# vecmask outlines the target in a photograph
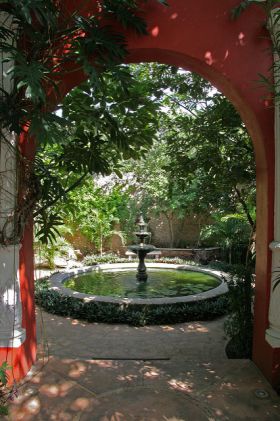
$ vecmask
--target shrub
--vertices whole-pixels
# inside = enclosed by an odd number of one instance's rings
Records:
[[[83,260],[83,264],[87,266],[96,265],[94,264],[113,263],[132,263],[137,259],[136,255],[134,260],[130,260],[127,258],[123,258],[113,253],[107,253],[109,254],[98,255],[94,255],[96,254],[86,256]],[[197,263],[180,258],[176,257],[161,257],[157,259],[145,259],[146,264],[147,263],[163,263],[178,264],[182,264],[197,265]]]
[[[7,362],[3,362],[0,367],[0,419],[2,414],[3,416],[8,415],[8,405],[9,401],[13,401],[14,397],[18,396],[17,395],[17,391],[16,384],[12,386],[8,386],[8,376],[7,371],[12,369],[13,368],[9,366]]]
[[[233,358],[251,358],[252,354],[253,328],[253,313],[252,309],[253,289],[254,280],[251,272],[247,269],[243,267],[232,273],[228,285],[229,291],[228,295],[229,315],[225,323],[225,332],[229,340],[226,349],[228,357]]]

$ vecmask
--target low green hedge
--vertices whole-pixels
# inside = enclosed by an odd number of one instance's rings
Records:
[[[83,264],[86,266],[92,266],[90,265],[109,263],[111,264],[116,263],[134,263],[139,261],[136,254],[134,259],[129,259],[125,257],[120,257],[117,255],[112,253],[108,254],[101,255],[90,255],[86,256],[83,260]],[[197,266],[198,264],[193,261],[188,261],[184,259],[176,257],[160,257],[156,259],[150,259],[146,258],[145,261],[147,263],[162,263],[177,264],[192,265]]]
[[[50,313],[62,316],[65,316],[90,322],[111,323],[123,323],[135,326],[140,326],[162,324],[179,323],[200,320],[210,320],[228,313],[228,299],[226,295],[197,302],[155,305],[133,304],[104,303],[98,302],[85,302],[81,299],[63,295],[57,291],[49,289],[49,284],[47,280],[37,280],[35,287],[35,298],[38,305]]]

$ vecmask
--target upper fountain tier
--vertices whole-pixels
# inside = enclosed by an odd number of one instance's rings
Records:
[[[150,244],[145,244],[145,239],[150,236],[151,233],[147,231],[147,225],[144,220],[142,214],[141,214],[139,218],[138,227],[139,225],[139,231],[134,233],[138,238],[140,240],[140,244],[134,245],[129,246],[129,249],[134,252],[140,254],[137,252],[141,251],[139,252],[146,254],[156,249],[156,247]]]
[[[143,217],[142,213],[139,218],[138,227],[139,225],[139,231],[134,233],[140,241],[140,244],[144,244],[145,243],[145,239],[150,236],[151,233],[147,231],[147,225],[144,220]]]

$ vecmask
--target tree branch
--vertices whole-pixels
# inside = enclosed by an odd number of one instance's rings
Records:
[[[238,200],[241,205],[249,223],[253,230],[255,230],[255,225],[256,225],[251,216],[247,205],[241,194],[240,190],[235,186],[234,185],[234,189],[237,196]]]

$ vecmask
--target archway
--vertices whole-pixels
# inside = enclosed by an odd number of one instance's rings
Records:
[[[259,74],[267,75],[272,63],[272,56],[267,53],[270,43],[264,36],[262,26],[263,16],[259,9],[253,8],[247,11],[235,22],[230,20],[230,10],[237,2],[233,0],[226,2],[219,0],[206,3],[202,0],[192,0],[187,3],[183,0],[171,0],[168,9],[156,3],[145,3],[143,7],[150,35],[140,38],[131,33],[127,33],[129,55],[126,62],[156,61],[181,67],[187,70],[195,71],[208,80],[221,91],[236,107],[248,129],[254,144],[257,174],[257,253],[254,342],[253,360],[272,384],[276,385],[279,380],[280,344],[271,346],[265,338],[267,328],[271,285],[271,253],[268,246],[273,239],[274,219],[274,119],[273,110],[263,98],[265,94],[264,88],[256,89]],[[35,325],[33,291],[33,273],[32,230],[29,226],[26,231],[20,254],[20,277],[23,314],[23,325],[26,329],[27,338],[19,348],[13,349],[13,359],[16,370],[16,377],[23,377],[35,359],[36,350],[35,339]],[[66,74],[60,87],[61,95],[65,95],[69,90],[80,83],[86,77],[80,72]],[[31,142],[26,142],[22,138],[23,152],[30,157],[34,154]],[[71,11],[72,1],[64,1]],[[6,354],[7,350],[2,349],[1,353]]]

